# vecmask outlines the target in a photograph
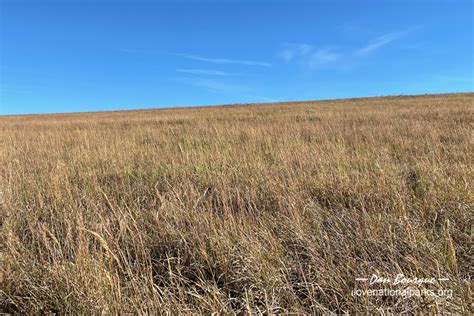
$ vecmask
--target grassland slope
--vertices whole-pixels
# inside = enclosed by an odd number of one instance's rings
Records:
[[[125,111],[0,117],[0,309],[7,312],[40,313],[143,312],[279,312],[312,313],[371,311],[470,313],[469,267],[472,263],[473,175],[473,93],[392,97]],[[449,280],[418,288],[452,289],[452,296],[416,297],[352,295],[354,289],[382,288],[354,280],[375,274],[391,278],[400,273],[408,277],[443,277]],[[382,286],[392,289],[408,288],[389,284]]]

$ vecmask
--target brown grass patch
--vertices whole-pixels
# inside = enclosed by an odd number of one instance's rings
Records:
[[[469,313],[469,268],[472,261],[473,167],[473,93],[444,95],[355,99],[329,101],[93,113],[0,117],[0,224],[1,236],[0,309],[7,312],[59,312],[63,313],[175,311],[183,313],[196,312],[313,313],[371,311]],[[433,289],[453,289],[453,297],[352,297],[352,289],[365,287],[354,278],[374,273],[387,277],[402,273],[408,277],[448,277],[449,281],[434,285]]]

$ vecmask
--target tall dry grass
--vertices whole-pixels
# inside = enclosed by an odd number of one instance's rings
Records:
[[[435,312],[470,313],[469,269],[472,264],[473,176],[473,93],[444,95],[355,99],[329,101],[73,114],[0,117],[0,222],[1,240],[0,309],[6,312],[38,313],[43,312],[77,313],[154,312],[196,313],[227,312],[263,313],[392,312]],[[408,277],[446,277],[450,280],[420,287],[453,290],[453,297],[353,297],[353,289],[378,288],[354,279],[375,274],[388,277],[401,273]],[[385,285],[395,290],[401,286]]]

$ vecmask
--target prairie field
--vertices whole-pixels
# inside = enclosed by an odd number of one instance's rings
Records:
[[[385,313],[416,312],[470,314],[473,285],[471,280],[474,192],[473,154],[474,93],[384,97],[315,101],[64,114],[0,116],[0,310],[11,313],[167,313],[289,313],[370,312]],[[445,290],[450,295],[354,295],[354,290],[382,289]],[[374,275],[392,279],[400,273],[407,278],[437,278],[433,284],[370,284],[355,278],[370,278]]]

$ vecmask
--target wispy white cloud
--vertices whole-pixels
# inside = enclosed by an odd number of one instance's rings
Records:
[[[218,64],[235,64],[251,66],[256,66],[271,67],[271,64],[267,62],[256,61],[250,60],[240,60],[221,58],[212,58],[195,55],[178,53],[179,54],[174,54],[177,56],[193,60]]]
[[[404,32],[394,32],[392,33],[388,33],[378,37],[372,40],[365,46],[357,50],[356,53],[358,55],[366,55],[377,50],[386,45],[402,37],[403,33]]]
[[[403,31],[393,32],[384,34],[369,41],[365,46],[358,48],[346,49],[346,51],[341,51],[329,46],[316,47],[313,45],[305,43],[284,43],[283,48],[277,55],[287,63],[294,62],[299,63],[309,69],[317,69],[326,67],[333,67],[341,69],[346,69],[351,67],[356,63],[358,59],[368,55],[397,40],[420,27],[420,26]],[[356,28],[352,27],[350,28],[356,30]],[[348,29],[348,26],[343,27]],[[344,29],[349,33],[349,30]]]
[[[227,76],[234,75],[236,74],[222,71],[215,70],[201,69],[200,69],[176,69],[177,72],[192,74],[198,75],[202,75],[221,76]]]
[[[334,49],[326,47],[322,48],[316,48],[312,45],[304,43],[285,43],[283,50],[280,51],[278,55],[282,58],[288,63],[293,61],[297,61],[309,68],[317,68],[334,62],[339,60],[343,55],[342,53],[337,53]]]
[[[285,43],[284,46],[285,46],[283,50],[279,53],[279,56],[283,58],[286,62],[289,62],[296,58],[304,56],[308,54],[313,48],[312,46],[304,43]]]
[[[343,56],[341,53],[338,53],[331,49],[327,48],[322,48],[324,49],[319,49],[311,53],[309,60],[309,64],[311,68],[315,68],[323,65],[337,61]]]

